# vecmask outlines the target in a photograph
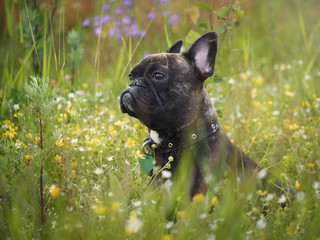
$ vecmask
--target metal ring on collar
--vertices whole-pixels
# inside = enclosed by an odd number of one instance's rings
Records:
[[[172,143],[168,143],[168,147],[171,148],[173,147],[173,144]]]

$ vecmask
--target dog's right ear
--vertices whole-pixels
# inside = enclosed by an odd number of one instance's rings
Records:
[[[171,46],[166,52],[167,53],[180,53],[182,45],[183,45],[183,41],[181,40],[179,40]]]
[[[213,32],[208,32],[195,41],[188,51],[184,52],[185,57],[190,60],[195,69],[195,71],[199,78],[203,80],[213,75],[216,55],[217,53],[217,45],[218,37],[217,33]]]

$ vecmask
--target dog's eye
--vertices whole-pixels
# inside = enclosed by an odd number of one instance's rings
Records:
[[[157,80],[162,80],[166,78],[166,76],[164,74],[157,72],[154,74],[154,78]]]

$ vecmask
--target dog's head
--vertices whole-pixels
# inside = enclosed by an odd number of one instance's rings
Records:
[[[187,52],[180,53],[182,45],[182,40],[177,41],[166,53],[153,54],[145,58],[132,69],[129,75],[130,80],[129,87],[122,92],[120,98],[121,111],[132,116],[137,118],[151,130],[173,129],[185,124],[187,121],[198,113],[203,101],[203,87],[205,79],[209,77],[213,74],[217,49],[217,41],[218,37],[215,32],[210,32],[205,34],[195,41]]]

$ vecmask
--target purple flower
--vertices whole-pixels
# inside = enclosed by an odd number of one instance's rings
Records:
[[[102,32],[102,28],[98,27],[97,26],[94,30],[94,35],[96,36],[100,36],[98,35],[102,34],[103,30]]]
[[[104,8],[104,11],[109,11],[111,9],[111,5],[109,4],[105,4],[103,8]]]
[[[147,14],[147,18],[150,20],[154,19],[156,16],[155,12],[151,11]]]
[[[140,36],[144,38],[147,36],[146,30],[142,30],[140,33]]]
[[[119,15],[123,13],[124,11],[124,9],[120,7],[118,7],[117,9],[116,7],[115,14],[118,15]]]
[[[109,15],[104,15],[102,18],[102,24],[106,24],[112,21],[113,19],[113,17]]]
[[[125,25],[130,25],[131,21],[131,18],[129,16],[126,16],[122,17],[122,23]]]
[[[100,24],[100,20],[101,20],[100,16],[96,16],[95,18],[94,16],[93,25],[95,26],[99,26]]]
[[[115,28],[110,28],[108,34],[110,38],[112,38],[116,35],[117,31],[117,29]]]
[[[163,5],[168,4],[168,0],[159,0],[160,4]]]
[[[139,37],[140,35],[139,28],[138,30],[138,25],[135,23],[131,25],[130,31],[130,35],[134,38]]]
[[[118,20],[115,21],[115,26],[116,28],[120,28],[121,26],[121,22]]]
[[[180,17],[176,14],[172,15],[172,16],[169,22],[169,26],[171,26],[171,27],[178,23],[180,21]]]
[[[123,5],[129,8],[131,8],[135,5],[134,4],[133,0],[123,0]]]
[[[82,23],[82,27],[86,27],[90,26],[90,19],[89,18],[85,18]]]

